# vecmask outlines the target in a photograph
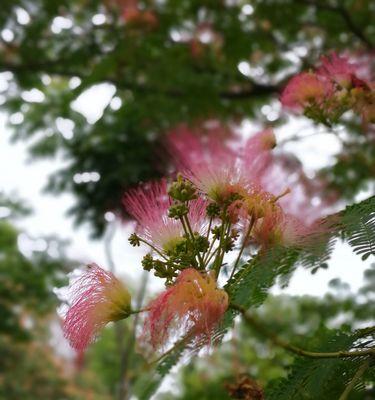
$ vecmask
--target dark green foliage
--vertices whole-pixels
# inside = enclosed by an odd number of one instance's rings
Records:
[[[0,263],[0,305],[2,318],[0,320],[0,334],[10,334],[14,337],[24,338],[28,336],[29,332],[23,328],[19,321],[23,313],[30,313],[31,317],[47,313],[57,306],[57,299],[52,291],[53,287],[60,286],[67,281],[64,272],[67,272],[71,263],[65,260],[51,257],[45,252],[34,252],[32,258],[28,258],[23,255],[18,248],[17,241],[19,233],[8,221],[0,220],[0,252],[1,256]],[[55,245],[59,242],[50,238],[48,245]],[[22,308],[17,310],[14,306],[16,304]]]

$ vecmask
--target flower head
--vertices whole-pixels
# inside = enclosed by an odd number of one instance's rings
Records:
[[[331,83],[322,79],[318,75],[308,72],[310,73],[301,73],[293,77],[288,83],[281,95],[281,101],[282,105],[293,110],[299,111],[312,104],[316,104],[320,105],[326,97],[331,91]]]
[[[217,288],[216,281],[214,277],[210,274],[204,275],[192,268],[182,270],[174,285],[169,287],[154,300],[150,304],[147,318],[144,327],[144,338],[156,349],[165,346],[173,336],[179,333],[186,333],[192,336],[196,341],[202,338],[209,339],[214,329],[220,321],[228,306],[228,296],[225,291]]]
[[[65,316],[63,327],[64,336],[69,340],[71,346],[79,352],[83,352],[88,345],[93,342],[100,331],[107,323],[125,318],[130,315],[131,305],[131,297],[125,286],[111,273],[104,270],[95,264],[90,264],[87,269],[79,278],[75,280],[70,288],[72,298],[70,307]]]
[[[348,89],[357,84],[361,81],[356,77],[357,69],[356,65],[350,63],[348,57],[340,56],[333,52],[328,56],[321,56],[321,67],[317,69],[317,74],[321,77],[338,85],[343,88]]]
[[[136,220],[138,224],[137,229],[137,233],[146,240],[150,242],[158,249],[162,251],[167,251],[173,249],[182,239],[184,233],[182,225],[180,221],[168,216],[170,208],[172,204],[172,200],[168,194],[167,182],[164,178],[163,180],[149,183],[128,191],[123,198],[123,202],[126,209]],[[189,202],[189,210],[188,217],[191,225],[194,232],[200,232],[205,225],[206,221],[205,217],[206,203],[203,199],[199,198]]]
[[[250,138],[244,146],[237,142],[226,142],[215,135],[208,135],[204,138],[200,138],[188,132],[182,132],[172,133],[168,139],[170,150],[174,156],[177,166],[183,175],[188,179],[203,193],[213,200],[219,202],[225,201],[234,194],[253,186],[260,176],[264,172],[269,161],[269,152],[275,144],[275,138],[271,130],[266,130]]]
[[[305,246],[306,238],[315,231],[315,227],[312,225],[308,225],[296,217],[292,215],[284,213],[280,206],[275,206],[272,212],[267,213],[264,217],[258,220],[254,228],[254,237],[256,242],[264,249],[274,246],[280,245],[288,247],[299,246]]]

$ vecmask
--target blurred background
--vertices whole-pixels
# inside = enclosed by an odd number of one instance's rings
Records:
[[[135,352],[135,321],[107,327],[101,339],[79,361],[62,336],[57,308],[63,302],[68,273],[89,262],[95,262],[122,277],[132,289],[133,296],[140,305],[161,288],[160,282],[144,274],[140,263],[144,250],[131,248],[126,240],[133,227],[121,204],[121,197],[127,188],[170,172],[172,163],[164,145],[164,137],[175,130],[188,130],[198,134],[241,135],[248,137],[266,127],[273,127],[278,141],[276,153],[283,158],[290,172],[284,186],[302,185],[315,207],[328,199],[332,212],[375,193],[375,151],[373,126],[363,127],[357,115],[346,113],[341,124],[331,128],[314,124],[305,117],[292,116],[281,109],[279,94],[290,77],[315,65],[321,55],[332,50],[365,58],[374,53],[375,35],[375,4],[369,0],[320,1],[316,0],[148,0],[1,0],[0,12],[0,398],[12,400],[61,399],[137,399],[147,374],[147,362]],[[375,287],[375,272],[370,259],[364,262],[341,242],[335,247],[329,269],[321,269],[313,275],[307,270],[298,271],[286,287],[274,286],[273,294],[259,309],[280,332],[298,334],[314,331],[321,323],[358,326],[368,317],[374,304],[369,301]],[[229,399],[230,384],[239,371],[249,374],[263,384],[284,374],[290,360],[284,351],[269,348],[255,333],[241,326],[218,350],[190,363],[188,369],[182,364],[162,383],[154,399]]]

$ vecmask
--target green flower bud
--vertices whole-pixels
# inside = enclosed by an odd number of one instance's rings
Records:
[[[129,239],[128,239],[130,244],[134,247],[136,247],[140,246],[140,239],[137,234],[134,233],[130,235]]]

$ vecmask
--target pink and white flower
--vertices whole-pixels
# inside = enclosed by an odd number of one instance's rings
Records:
[[[223,290],[218,288],[214,276],[210,274],[204,275],[193,268],[189,268],[182,271],[174,284],[168,288],[149,304],[147,317],[144,326],[143,340],[150,344],[155,349],[164,348],[173,337],[181,335],[187,334],[194,340],[198,341],[202,338],[209,341],[214,330],[220,321],[228,307],[228,294]]]
[[[270,159],[269,152],[276,142],[272,130],[266,130],[250,138],[246,144],[242,145],[237,141],[227,142],[213,135],[199,137],[187,131],[181,132],[175,132],[169,135],[168,140],[169,148],[181,173],[197,187],[199,191],[212,200],[220,202],[224,201],[231,195],[253,187],[265,171]]]
[[[301,73],[293,77],[288,83],[281,95],[280,100],[283,106],[296,111],[302,110],[306,107],[314,104],[317,105],[321,105],[327,97],[331,94],[332,90],[331,83],[314,73],[309,72],[307,73]]]
[[[172,200],[167,192],[167,183],[165,179],[149,183],[130,190],[124,195],[123,202],[126,209],[137,221],[137,234],[155,247],[161,251],[167,251],[172,249],[182,240],[184,233],[183,227],[180,221],[168,216],[170,206],[172,205]],[[188,218],[194,232],[200,233],[206,225],[206,210],[207,204],[203,199],[199,198],[189,202],[189,211]]]
[[[94,341],[102,328],[108,323],[112,321],[116,321],[130,316],[131,306],[131,297],[125,286],[111,273],[104,270],[95,264],[90,264],[85,272],[77,279],[73,283],[70,288],[71,300],[70,307],[66,313],[63,325],[64,336],[68,339],[71,346],[80,353],[84,351],[90,343]]]

